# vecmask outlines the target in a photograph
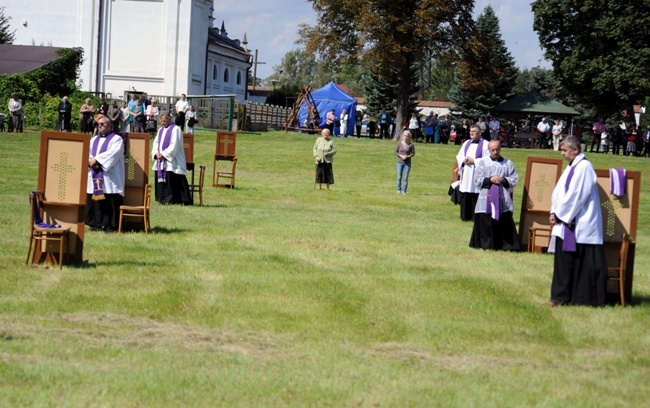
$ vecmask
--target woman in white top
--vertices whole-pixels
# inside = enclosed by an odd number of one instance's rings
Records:
[[[122,101],[120,111],[120,131],[123,132],[130,132],[130,125],[132,120],[131,113],[126,101]]]
[[[552,129],[553,143],[553,147],[555,151],[559,151],[560,142],[561,138],[561,134],[563,130],[563,126],[561,121],[560,120],[556,120],[554,125]]]
[[[197,115],[194,109],[193,105],[189,105],[189,110],[186,112],[187,126],[186,130],[188,134],[189,133],[193,134],[194,132],[194,127],[196,123],[197,117]]]

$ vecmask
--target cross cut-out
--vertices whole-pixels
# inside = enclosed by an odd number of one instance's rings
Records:
[[[58,182],[59,182],[58,189],[58,193],[57,198],[62,202],[65,198],[65,194],[67,186],[67,174],[71,173],[75,170],[74,166],[68,163],[68,152],[61,152],[59,159],[60,159],[59,163],[52,165],[51,168],[54,171],[59,173]]]
[[[618,199],[614,196],[610,195],[610,199],[606,201],[601,203],[601,207],[605,210],[607,214],[606,219],[606,236],[612,236],[615,234],[616,216],[616,210],[622,208],[622,206]]]
[[[541,174],[538,181],[537,180],[534,184],[537,188],[537,201],[541,203],[542,202],[543,202],[544,195],[544,191],[549,185],[549,183],[547,182],[544,174]]]
[[[135,166],[137,162],[137,160],[133,157],[131,153],[130,152],[126,160],[127,170],[127,179],[131,181],[135,179]]]
[[[229,146],[232,142],[233,144],[235,142],[229,138],[231,137],[225,136],[219,142],[222,146],[222,151],[223,155],[229,155]]]

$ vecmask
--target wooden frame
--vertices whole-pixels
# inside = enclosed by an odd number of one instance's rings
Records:
[[[183,133],[183,145],[186,162],[186,170],[192,172],[191,178],[190,185],[194,185],[195,174],[194,151],[194,134],[190,133]],[[190,189],[192,196],[192,200],[194,200],[194,190]]]
[[[234,188],[234,180],[236,161],[236,132],[230,131],[219,131],[217,132],[215,153],[213,165],[213,179],[212,181],[213,187],[227,187]],[[217,172],[217,161],[223,161],[221,160],[230,161],[233,163],[231,172]],[[231,182],[228,184],[218,185],[218,173],[220,173],[222,177],[227,175],[225,173],[231,173]]]
[[[519,236],[521,247],[526,248],[533,252],[544,252],[549,244],[543,245],[544,234],[535,234],[537,230],[541,231],[550,227],[549,218],[553,190],[563,171],[563,160],[537,157],[528,157],[519,225]],[[535,239],[530,246],[531,234],[534,234]]]
[[[70,229],[68,240],[66,263],[81,263],[83,259],[83,243],[85,220],[86,186],[88,173],[88,162],[90,143],[88,135],[74,133],[47,131],[41,131],[41,140],[38,179],[38,190],[43,192],[45,199],[42,203],[43,217]],[[33,258],[34,262],[56,262],[55,254],[59,249],[51,247],[53,243],[44,242],[36,246]]]
[[[638,225],[639,202],[641,186],[641,173],[637,171],[626,171],[626,195],[619,198],[610,194],[610,178],[608,169],[596,169],[597,180],[603,220],[603,234],[606,259],[609,267],[616,267],[620,254],[623,234],[627,234],[630,238],[627,256],[625,282],[625,292],[623,297],[628,303],[632,298],[632,291],[634,272],[635,250],[635,243]],[[615,282],[608,281],[608,293],[613,293],[620,297],[619,289]]]

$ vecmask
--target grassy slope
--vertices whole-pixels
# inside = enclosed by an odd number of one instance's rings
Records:
[[[56,268],[23,266],[28,237],[27,193],[36,183],[38,160],[38,133],[0,136],[0,223],[2,227],[0,269],[0,404],[7,405],[186,405],[275,406],[279,405],[492,406],[604,406],[645,404],[650,396],[646,383],[650,373],[650,283],[647,270],[650,217],[648,159],[589,155],[597,168],[622,167],[643,172],[633,307],[547,309],[541,305],[548,298],[552,269],[552,256],[476,251],[467,247],[472,225],[461,222],[446,193],[455,146],[417,144],[408,196],[395,195],[393,143],[379,140],[337,139],[339,150],[334,163],[336,182],[331,192],[313,190],[312,136],[281,133],[239,134],[237,188],[233,191],[207,187],[207,207],[152,206],[154,233],[114,235],[86,232],[84,254],[89,266]],[[194,162],[212,167],[214,134],[198,132]],[[554,152],[504,149],[503,154],[514,161],[523,184],[527,154],[556,157]],[[521,185],[515,192],[515,204],[521,204]]]

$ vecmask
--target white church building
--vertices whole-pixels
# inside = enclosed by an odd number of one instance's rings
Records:
[[[8,3],[3,13],[10,18],[10,29],[15,31],[14,45],[38,45],[84,49],[84,59],[79,79],[82,90],[109,93],[117,97],[128,91],[146,92],[150,95],[209,95],[234,94],[239,101],[245,100],[248,72],[252,63],[251,53],[239,41],[228,38],[223,23],[221,29],[213,28],[214,0],[23,0]]]

